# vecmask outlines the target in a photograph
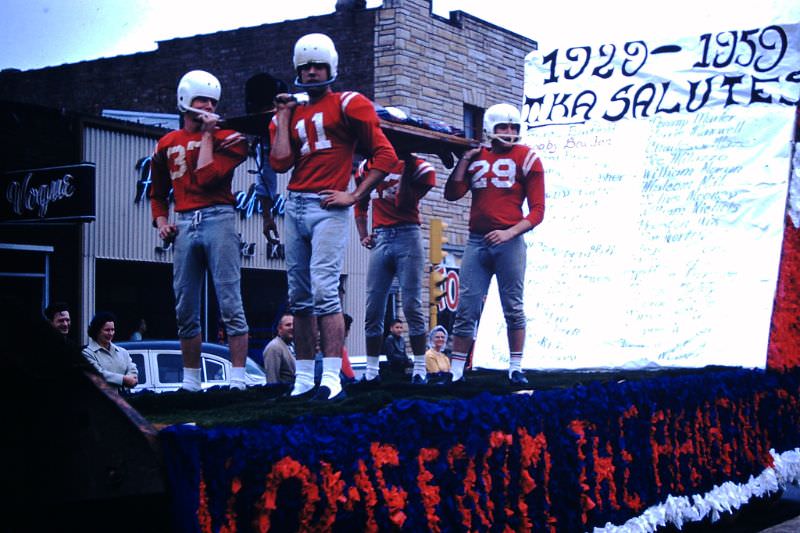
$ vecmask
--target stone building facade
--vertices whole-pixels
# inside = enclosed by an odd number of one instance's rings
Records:
[[[465,119],[465,105],[480,111],[498,102],[521,103],[523,98],[524,57],[537,47],[535,42],[460,11],[451,13],[448,19],[431,14],[431,0],[387,0],[381,9],[376,10],[374,85],[374,99],[383,105],[397,106],[417,116],[439,120],[463,129]],[[443,187],[450,170],[438,164],[439,178],[437,187],[423,199],[421,209],[425,224],[431,217],[440,218],[448,225],[447,232],[454,253],[466,243],[469,197],[454,203],[443,200]]]

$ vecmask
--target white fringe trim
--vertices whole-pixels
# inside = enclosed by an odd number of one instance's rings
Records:
[[[753,498],[761,497],[778,491],[800,480],[800,447],[780,454],[776,453],[774,449],[769,450],[774,462],[774,467],[767,468],[757,477],[752,477],[745,483],[740,485],[729,481],[715,487],[704,495],[681,496],[675,497],[670,495],[664,503],[649,508],[641,515],[631,519],[619,526],[608,523],[602,528],[594,528],[593,533],[654,533],[657,528],[672,524],[681,530],[684,523],[700,521],[708,517],[715,523],[723,513],[733,512]]]

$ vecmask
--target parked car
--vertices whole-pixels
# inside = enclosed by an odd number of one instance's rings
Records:
[[[128,351],[138,370],[138,385],[132,389],[133,394],[147,390],[159,393],[180,389],[183,378],[183,366],[179,340],[144,340],[115,343]],[[201,343],[201,384],[203,389],[218,386],[228,386],[230,382],[231,361],[229,348],[223,345],[208,343]],[[266,384],[266,377],[260,366],[248,357],[245,369],[245,379],[247,387]]]

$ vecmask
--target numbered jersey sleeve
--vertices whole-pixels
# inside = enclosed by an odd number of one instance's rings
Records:
[[[544,171],[541,161],[536,153],[529,147],[515,144],[509,152],[498,154],[484,148],[476,159],[469,165],[466,176],[472,195],[469,226],[471,232],[482,234],[499,229],[506,229],[516,224],[525,218],[535,227],[543,220],[545,203]],[[526,201],[529,213],[524,216],[522,206]]]
[[[419,202],[436,183],[436,175],[434,167],[426,161],[420,158],[414,158],[409,169],[406,161],[399,160],[385,178],[374,189],[371,194],[373,213],[372,228],[392,226],[403,223],[420,223],[419,214]],[[369,162],[362,162],[356,176],[356,182],[360,184],[369,169]],[[356,216],[366,217],[367,213],[367,203],[362,202],[356,205]]]
[[[316,192],[327,189],[347,190],[352,173],[352,162],[356,147],[360,147],[373,162],[374,167],[388,173],[397,161],[396,154],[380,128],[380,122],[372,104],[367,98],[356,92],[327,93],[315,103],[295,106],[290,125],[290,141],[292,148],[292,161],[281,160],[271,157],[270,161],[275,169],[286,169],[294,167],[287,189],[295,191]],[[273,142],[277,125],[274,118],[270,125],[270,132]]]

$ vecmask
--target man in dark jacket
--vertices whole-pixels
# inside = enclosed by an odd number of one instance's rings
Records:
[[[394,319],[391,324],[390,329],[390,333],[384,341],[382,351],[386,356],[389,368],[392,373],[405,374],[406,370],[413,366],[406,353],[406,345],[405,340],[402,335],[403,333],[403,321],[399,319]]]

